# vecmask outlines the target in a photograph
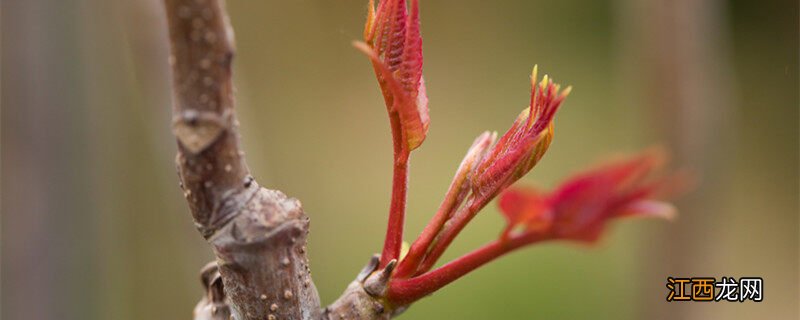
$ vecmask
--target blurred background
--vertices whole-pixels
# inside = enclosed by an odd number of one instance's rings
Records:
[[[481,130],[505,131],[528,100],[530,68],[534,65],[575,89],[557,118],[557,136],[545,159],[519,184],[551,187],[567,175],[605,157],[662,143],[673,151],[676,166],[693,169],[701,179],[698,188],[677,202],[682,215],[675,221],[625,221],[616,224],[594,248],[556,242],[522,250],[484,267],[411,307],[402,319],[795,319],[799,318],[798,177],[798,1],[688,0],[541,1],[422,1],[426,78],[433,122],[426,142],[412,159],[407,228],[411,241],[434,212],[466,148]],[[177,183],[174,165],[175,142],[170,129],[170,89],[165,22],[160,0],[2,0],[2,304],[2,319],[188,319],[202,292],[197,272],[213,256],[195,229]],[[333,301],[382,243],[390,192],[391,160],[390,132],[383,103],[368,61],[349,44],[361,35],[367,0],[227,0],[239,52],[234,63],[238,113],[249,164],[260,183],[301,199],[313,222],[309,248],[314,279],[325,304]],[[666,303],[666,277],[764,277],[764,302]],[[465,231],[444,258],[453,258],[497,236],[504,222],[492,204]]]

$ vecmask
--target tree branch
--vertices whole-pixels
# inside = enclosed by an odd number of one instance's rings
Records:
[[[240,148],[233,109],[234,105],[231,65],[234,52],[233,34],[221,0],[165,0],[171,51],[170,61],[173,79],[173,131],[178,141],[177,165],[181,184],[197,227],[212,246],[217,257],[216,266],[206,267],[203,278],[208,292],[204,300],[211,304],[210,313],[205,312],[202,300],[195,315],[196,319],[219,319],[219,313],[229,312],[234,319],[319,319],[321,314],[319,297],[311,280],[305,248],[309,222],[298,201],[279,192],[262,188],[251,177]],[[214,280],[217,269],[222,281]]]

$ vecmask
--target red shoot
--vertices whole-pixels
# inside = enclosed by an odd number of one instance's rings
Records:
[[[433,292],[477,268],[513,250],[527,245],[544,241],[561,239],[585,242],[595,242],[609,221],[616,218],[633,216],[671,218],[675,215],[675,210],[670,204],[656,200],[657,197],[673,194],[679,189],[677,175],[666,175],[661,168],[664,158],[661,153],[649,151],[642,154],[608,164],[569,179],[554,191],[548,193],[531,189],[516,189],[505,192],[501,197],[499,205],[509,224],[498,239],[438,268],[407,279],[398,278],[391,282],[388,295],[390,301],[399,305],[408,304]]]
[[[562,91],[547,75],[538,83],[537,74],[538,67],[534,67],[531,77],[531,93],[530,106],[522,111],[510,128],[490,149],[481,148],[481,156],[475,159],[468,174],[469,195],[460,198],[457,204],[444,206],[447,210],[438,212],[418,240],[412,246],[406,259],[400,263],[397,272],[398,277],[412,276],[428,270],[434,265],[450,244],[471,219],[490,201],[501,191],[526,174],[543,156],[553,138],[554,129],[553,122],[554,115],[571,90],[571,86]],[[450,204],[452,196],[449,192],[444,204]],[[490,145],[494,139],[493,135],[490,142],[484,137],[483,142]]]
[[[404,277],[412,275],[417,272],[417,268],[434,239],[441,231],[446,222],[453,217],[455,213],[462,205],[470,191],[470,178],[476,167],[485,156],[489,148],[496,139],[496,133],[485,132],[475,139],[475,140],[462,161],[453,179],[442,203],[439,209],[420,235],[410,248],[409,252],[399,265],[395,273],[395,277]]]
[[[393,133],[401,137],[400,141],[404,142],[406,146],[400,146],[410,151],[420,146],[424,140],[427,133],[429,124],[428,103],[422,70],[423,59],[422,52],[422,42],[419,25],[419,7],[418,0],[412,0],[409,14],[405,0],[382,0],[375,12],[373,0],[369,6],[370,10],[365,27],[364,35],[366,43],[356,41],[355,46],[366,54],[371,60],[383,94],[390,118],[397,121],[399,125],[397,129],[393,128]]]
[[[538,67],[534,67],[531,77],[531,97],[529,108],[524,109],[510,129],[500,139],[487,156],[478,167],[472,178],[472,185],[473,191],[483,197],[492,198],[505,188],[529,172],[545,153],[553,137],[553,118],[564,100],[570,94],[571,86],[561,92],[560,85],[556,84],[547,75],[537,84]]]
[[[662,172],[663,154],[656,152],[648,152],[609,164],[573,177],[551,192],[519,188],[503,193],[499,202],[501,210],[508,223],[498,239],[461,257],[434,269],[436,263],[455,238],[483,207],[531,170],[545,154],[553,140],[555,115],[571,90],[570,86],[563,90],[546,75],[539,81],[536,66],[531,75],[530,105],[522,111],[509,130],[498,139],[496,133],[485,132],[476,138],[462,161],[438,210],[405,255],[401,256],[410,152],[422,145],[429,126],[428,103],[422,71],[423,62],[418,0],[383,0],[377,6],[370,0],[363,42],[355,42],[355,46],[369,57],[382,92],[390,120],[394,150],[394,169],[392,193],[386,238],[378,266],[364,277],[363,288],[371,295],[383,298],[388,305],[396,307],[405,306],[433,292],[490,261],[518,248],[542,241],[560,239],[588,242],[595,242],[610,220],[621,217],[640,216],[672,217],[676,212],[671,205],[654,199],[659,195],[664,195],[668,187],[676,185]]]
[[[412,0],[409,11],[405,0],[391,0],[381,1],[376,11],[373,0],[370,0],[368,17],[365,25],[364,36],[366,43],[356,42],[355,46],[362,51],[370,58],[384,97],[391,124],[394,149],[394,168],[392,194],[387,232],[379,266],[384,267],[393,259],[399,259],[402,244],[408,174],[408,163],[410,152],[420,146],[426,136],[429,124],[428,103],[422,71],[422,42],[419,25],[419,7],[418,0]]]

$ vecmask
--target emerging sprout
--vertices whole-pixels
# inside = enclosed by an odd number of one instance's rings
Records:
[[[537,65],[532,70],[530,100],[505,134],[498,139],[496,133],[484,132],[475,139],[458,168],[438,210],[410,248],[404,249],[403,235],[409,156],[425,139],[429,127],[428,102],[422,70],[423,61],[418,0],[383,0],[375,7],[374,1],[370,0],[363,41],[353,44],[370,59],[384,98],[391,125],[394,149],[394,170],[392,194],[387,231],[382,253],[360,278],[367,293],[380,299],[385,306],[397,310],[435,291],[480,266],[520,247],[547,240],[563,239],[593,242],[598,238],[608,221],[618,217],[631,216],[672,217],[676,212],[671,205],[654,199],[674,183],[660,170],[664,157],[662,153],[649,152],[601,167],[570,179],[550,193],[520,188],[502,193],[530,171],[543,157],[553,140],[555,114],[571,91],[571,87],[562,88],[546,75],[539,81]],[[435,264],[456,237],[478,212],[500,194],[500,208],[508,223],[498,239],[434,270]]]

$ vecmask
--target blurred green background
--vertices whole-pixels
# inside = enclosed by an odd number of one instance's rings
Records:
[[[695,191],[677,202],[682,215],[675,222],[627,221],[616,224],[599,245],[590,248],[556,242],[519,251],[483,268],[412,306],[402,319],[798,319],[800,295],[798,232],[798,5],[797,1],[692,0],[540,1],[422,1],[422,27],[432,123],[426,142],[412,159],[407,228],[411,241],[435,210],[457,165],[473,138],[483,130],[504,131],[528,101],[529,72],[534,62],[558,81],[576,87],[557,118],[557,135],[546,158],[520,183],[550,187],[565,176],[613,153],[635,151],[655,143],[670,147],[678,166],[694,169],[701,182]],[[4,0],[2,8],[2,319],[189,319],[201,292],[197,271],[213,256],[193,225],[179,189],[174,168],[175,143],[170,131],[170,89],[164,16],[159,0]],[[227,0],[239,50],[234,64],[239,116],[249,163],[260,183],[301,199],[313,222],[309,248],[314,279],[325,304],[333,301],[382,243],[390,190],[391,164],[390,133],[382,100],[368,61],[349,44],[360,37],[367,0]],[[666,303],[666,277],[763,276],[764,302]],[[452,258],[496,236],[503,224],[493,204],[466,229],[445,258]]]

